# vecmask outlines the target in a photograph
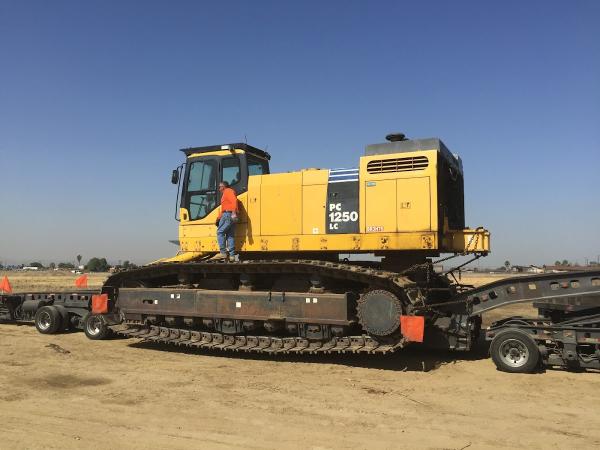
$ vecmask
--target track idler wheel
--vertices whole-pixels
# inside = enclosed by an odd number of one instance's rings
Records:
[[[373,290],[361,296],[357,303],[357,313],[360,325],[368,334],[383,337],[391,335],[399,329],[400,325],[400,316],[402,313],[402,306],[399,298],[390,292],[383,290]]]

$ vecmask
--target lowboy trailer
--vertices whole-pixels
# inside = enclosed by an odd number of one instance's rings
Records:
[[[85,330],[87,335],[91,329],[93,335],[99,335],[107,332],[103,323],[98,317],[91,314],[91,300],[94,295],[100,294],[100,289],[79,289],[68,291],[36,292],[26,292],[0,295],[0,322],[33,322],[40,333],[51,334],[62,332],[71,329]]]
[[[179,287],[163,288],[129,288],[51,292],[34,292],[0,295],[0,320],[7,322],[34,322],[39,332],[50,335],[70,328],[83,329],[89,339],[104,339],[113,328],[118,334],[147,341],[188,347],[237,352],[276,354],[362,353],[369,354],[392,354],[414,341],[422,342],[428,347],[445,348],[458,351],[470,351],[480,330],[481,315],[491,310],[515,303],[532,303],[539,311],[538,317],[508,317],[494,323],[485,330],[485,339],[490,342],[490,355],[499,370],[510,372],[534,372],[541,366],[558,366],[570,369],[600,369],[600,271],[545,274],[508,278],[459,293],[454,301],[413,307],[409,317],[424,317],[425,309],[429,313],[420,331],[406,328],[399,316],[404,339],[393,345],[362,334],[351,336],[335,336],[342,333],[336,327],[352,326],[352,319],[349,306],[357,300],[348,295],[314,292],[309,294],[242,290],[226,292]],[[284,337],[276,330],[301,327],[300,337]],[[272,323],[263,327],[260,334],[250,334],[256,322]],[[216,270],[226,269],[226,264],[213,263]],[[322,267],[329,270],[335,269],[334,263]],[[235,313],[245,309],[245,317]],[[158,321],[168,326],[152,325]],[[327,325],[319,324],[325,317]]]

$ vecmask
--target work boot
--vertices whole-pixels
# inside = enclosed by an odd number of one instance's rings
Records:
[[[218,253],[212,257],[211,260],[216,261],[225,261],[225,263],[228,259],[228,257],[226,254]]]
[[[239,255],[235,254],[233,255],[229,255],[228,260],[230,262],[239,262]]]

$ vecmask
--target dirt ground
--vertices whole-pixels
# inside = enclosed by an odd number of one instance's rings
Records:
[[[523,447],[540,448],[591,448],[600,446],[600,375],[596,373],[571,373],[555,369],[532,375],[513,375],[499,372],[487,357],[484,343],[471,353],[424,352],[414,347],[389,357],[356,356],[282,357],[275,359],[245,355],[225,357],[208,351],[186,351],[158,345],[141,344],[130,338],[91,342],[80,332],[49,336],[39,334],[32,325],[1,324],[0,329],[0,448],[301,448],[318,449],[359,448],[416,448],[463,449]],[[72,286],[75,275],[57,275],[51,280],[44,279],[44,274],[23,275],[10,272],[9,277],[15,289],[28,289],[32,286]],[[509,314],[528,313],[531,309],[523,306],[495,312],[487,321]],[[463,277],[463,282],[483,283],[495,278]],[[105,274],[90,279],[90,287],[101,284]]]

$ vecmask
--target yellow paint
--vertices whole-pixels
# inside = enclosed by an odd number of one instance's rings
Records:
[[[303,186],[302,193],[302,234],[306,235],[311,234],[324,234],[326,227],[326,218],[327,184],[315,184],[313,185]]]
[[[260,189],[261,205],[260,215],[261,217],[261,234],[268,235],[282,235],[301,234],[302,226],[302,172],[296,172],[294,173],[286,173],[263,176]]]
[[[430,194],[430,177],[420,177],[422,178],[404,179],[400,179],[396,180],[396,201],[397,231],[401,232],[412,231],[431,231],[432,227],[431,220],[431,202],[427,198]]]
[[[389,180],[381,180],[365,187],[365,233],[380,232],[397,232],[396,199],[396,180]]]
[[[234,154],[241,154],[245,153],[245,151],[240,149],[234,149],[230,150],[217,150],[205,152],[195,153],[190,154],[187,159],[192,158],[208,156],[228,156]]]
[[[438,225],[437,170],[438,152],[433,150],[360,157],[359,169],[359,234],[326,234],[328,170],[312,169],[294,172],[253,176],[249,178],[248,191],[238,196],[241,206],[240,221],[236,227],[236,248],[242,251],[265,252],[296,252],[325,250],[338,252],[425,251],[429,254],[447,252],[489,252],[489,231],[482,229],[449,230],[446,225],[441,231]],[[203,219],[190,222],[187,210],[181,209],[179,235],[182,253],[171,260],[185,260],[196,259],[217,251],[215,222],[218,212],[218,208]],[[370,161],[407,157],[427,157],[428,165],[423,170],[383,173],[369,173],[367,166]],[[228,149],[206,153],[191,154],[189,158],[213,155],[221,156],[232,154]],[[244,153],[239,148],[234,153]]]

